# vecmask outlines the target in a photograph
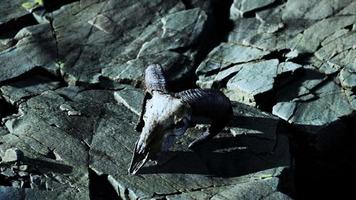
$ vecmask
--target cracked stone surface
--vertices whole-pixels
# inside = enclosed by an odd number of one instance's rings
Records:
[[[347,184],[340,178],[349,176],[355,167],[354,151],[356,100],[356,2],[352,0],[252,0],[207,1],[201,0],[151,0],[133,1],[98,0],[62,1],[2,0],[0,11],[0,199],[248,199],[308,199],[321,194],[347,194]],[[190,128],[166,154],[168,161],[160,166],[150,161],[135,177],[127,173],[135,143],[140,134],[135,129],[144,96],[143,78],[145,67],[154,63],[161,64],[167,76],[169,88],[176,91],[194,87],[219,89],[232,100],[234,117],[221,133],[195,151],[190,150],[186,147],[206,129],[206,124]],[[315,185],[321,186],[323,190],[316,189]]]

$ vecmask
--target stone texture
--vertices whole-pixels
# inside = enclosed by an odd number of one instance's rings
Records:
[[[354,126],[356,107],[355,31],[356,3],[352,0],[290,0],[286,1],[266,0],[261,1],[147,0],[138,1],[124,0],[39,1],[3,0],[0,8],[0,199],[292,199],[313,199],[315,193],[320,200],[323,194],[347,195],[346,187],[350,184],[340,179],[354,173]],[[138,133],[134,131],[143,98],[142,78],[146,65],[156,63],[163,65],[170,87],[177,91],[195,86],[222,90],[232,101],[234,117],[224,131],[195,151],[187,149],[187,145],[208,127],[204,124],[190,128],[166,154],[168,161],[158,166],[151,162],[141,170],[139,176],[129,176],[127,172]],[[324,188],[320,192],[315,185]]]
[[[237,15],[235,12],[239,12],[240,13],[243,15],[244,13],[249,12],[268,5],[276,1],[274,0],[265,0],[259,1],[254,0],[250,1],[246,0],[234,0],[230,11],[230,15],[234,16]]]
[[[3,0],[0,7],[0,14],[1,12],[0,19],[0,26],[1,26],[7,23],[12,20],[20,18],[28,14],[25,9],[22,8],[21,4],[26,1],[23,0]]]
[[[216,70],[220,70],[225,68],[233,64],[243,63],[260,59],[269,53],[268,51],[264,51],[256,48],[244,46],[238,44],[230,43],[223,43],[217,47],[209,53],[208,58],[199,65],[196,72],[198,75],[202,74]]]
[[[56,43],[54,39],[49,25],[47,24],[41,24],[28,27],[21,30],[15,37],[16,40],[18,40],[17,44],[13,47],[1,52],[0,57],[1,62],[0,65],[1,70],[0,81],[2,81],[16,77],[35,68],[40,66],[52,71],[56,68]]]

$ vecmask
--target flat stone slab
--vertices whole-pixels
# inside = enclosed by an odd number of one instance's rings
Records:
[[[239,12],[243,15],[244,13],[249,12],[268,5],[276,1],[274,0],[234,0],[230,12],[231,15],[234,15],[235,10]]]

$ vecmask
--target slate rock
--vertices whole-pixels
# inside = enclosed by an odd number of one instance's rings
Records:
[[[286,19],[299,19],[316,20],[320,20],[328,17],[334,15],[336,11],[340,10],[346,7],[351,3],[354,1],[350,0],[330,0],[332,1],[326,0],[319,1],[317,0],[306,1],[290,0],[292,1],[287,1],[286,6],[286,8],[283,13],[283,18]]]
[[[300,52],[311,53],[317,50],[322,41],[326,39],[326,38],[334,33],[334,32],[347,26],[353,24],[356,19],[356,17],[351,15],[352,16],[336,16],[325,19],[314,24],[304,31],[304,33],[298,35],[293,39],[296,46],[296,49]],[[328,28],[333,26],[333,29]]]
[[[1,26],[9,22],[9,21],[18,19],[28,14],[28,12],[20,5],[24,2],[26,2],[23,0],[3,0],[0,6],[0,26]]]
[[[49,193],[41,194],[50,197],[54,194],[62,193],[58,198],[69,199],[89,199],[88,157],[89,152],[88,147],[92,137],[91,133],[95,126],[95,120],[100,117],[102,103],[109,102],[115,102],[112,92],[104,91],[84,91],[78,94],[69,101],[52,91],[47,91],[20,104],[19,108],[22,115],[7,119],[5,124],[10,133],[1,138],[1,149],[8,147],[15,146],[25,153],[26,159],[22,162],[32,168],[36,169],[40,176],[41,184],[33,187],[42,189],[51,190]],[[80,111],[83,115],[68,115],[66,110],[61,110],[60,107],[65,104],[76,110]],[[56,156],[48,158],[49,152]],[[69,183],[72,187],[67,187]],[[44,188],[43,184],[47,185]],[[101,97],[99,100],[97,96]]]
[[[4,156],[2,156],[2,161],[0,162],[5,163],[7,163],[19,161],[22,159],[23,159],[23,152],[21,150],[14,148],[10,148],[5,151]]]
[[[42,67],[50,71],[55,71],[57,67],[56,64],[57,57],[56,52],[57,52],[56,43],[50,28],[50,24],[42,24],[23,28],[14,38],[19,41],[17,43],[15,46],[5,50],[0,53],[0,60],[3,60],[0,64],[1,75],[0,76],[0,81],[2,81],[16,77],[37,67]]]
[[[138,115],[140,115],[142,107],[144,97],[144,93],[141,89],[133,88],[132,88],[129,87],[122,90],[115,92],[114,93],[115,100],[119,103],[125,105],[128,109],[129,107],[130,111]]]
[[[344,91],[336,84],[332,81],[328,81],[322,84],[324,86],[314,89],[313,92],[318,98],[312,101],[298,101],[298,98],[292,101],[286,102],[280,102],[276,104],[273,108],[273,114],[274,114],[290,123],[300,126],[307,132],[313,133],[317,133],[320,129],[326,126],[342,117],[351,115],[354,111]]]
[[[270,53],[265,51],[255,48],[232,43],[223,43],[211,51],[207,57],[199,66],[196,71],[197,75],[199,75],[216,70],[220,70],[225,68],[229,66],[229,65],[242,63],[257,60]]]
[[[8,84],[4,86],[0,87],[0,92],[1,90],[2,95],[6,100],[12,104],[16,104],[20,102],[20,101],[33,96],[41,94],[43,92],[50,90],[54,90],[58,88],[62,85],[59,81],[40,75],[35,75],[30,77],[29,77],[13,83]]]
[[[259,1],[254,0],[250,1],[246,0],[234,0],[234,1],[230,9],[230,14],[231,16],[235,16],[239,14],[235,13],[238,12],[242,14],[242,15],[247,12],[249,12],[255,10],[259,8],[262,8],[275,2],[275,0],[265,0]]]
[[[204,11],[198,8],[195,8],[174,13],[161,18],[162,26],[162,33],[161,37],[157,37],[143,45],[138,54],[138,57],[149,54],[155,54],[159,52],[169,50],[173,50],[179,48],[183,48],[192,45],[197,42],[197,40],[200,35],[201,34],[207,19],[207,16]]]
[[[254,101],[254,97],[258,94],[265,93],[273,88],[274,79],[277,75],[279,60],[268,60],[264,61],[255,63],[247,64],[234,76],[227,82],[227,90],[232,92],[228,94],[234,93],[237,97],[233,96],[229,96],[233,100],[239,100],[240,98],[251,99],[250,101]],[[241,97],[239,98],[239,94],[241,91]]]
[[[146,42],[153,41],[161,38],[163,32],[161,19],[167,16],[167,27],[172,21],[170,15],[176,15],[182,21],[185,17],[184,12],[191,12],[191,11],[183,11],[184,6],[180,1],[160,2],[162,1],[145,1],[140,3],[129,1],[123,1],[119,3],[112,1],[107,2],[95,2],[83,8],[80,3],[75,3],[67,5],[55,12],[53,24],[58,40],[59,57],[63,62],[61,70],[67,82],[71,84],[75,84],[79,82],[92,83],[98,83],[102,75],[107,78],[124,82],[128,80],[138,82],[140,73],[142,74],[143,70],[139,71],[135,68],[127,69],[131,75],[138,74],[129,78],[111,75],[110,71],[121,71],[125,69],[129,62],[134,62],[140,50]],[[201,30],[200,25],[192,23],[190,27],[197,25],[193,31],[197,33],[192,34],[182,30],[171,30],[170,35],[175,31],[176,40],[187,40],[184,44],[180,42],[176,43],[174,48],[186,46]],[[160,44],[150,48],[148,52],[161,52],[160,47],[164,51],[170,48]],[[144,63],[151,63],[155,61],[155,55],[150,55]],[[196,17],[203,16],[202,11],[196,12],[193,9],[192,14],[197,13]],[[166,45],[172,45],[169,41]],[[192,18],[185,18],[187,21]],[[177,11],[182,11],[182,15]],[[102,49],[98,53],[97,49]]]
[[[280,167],[259,172],[255,174],[250,177],[250,181],[244,182],[240,184],[209,188],[196,191],[186,192],[186,193],[167,196],[167,199],[171,200],[186,199],[249,199],[293,199],[287,195],[280,192],[278,188],[282,182],[279,176],[283,174],[283,170],[287,170],[286,168]],[[243,179],[246,177],[240,177]]]
[[[356,64],[354,59],[354,61],[353,68],[345,67],[345,68],[341,70],[339,77],[341,83],[343,87],[348,88],[355,88],[356,86]]]

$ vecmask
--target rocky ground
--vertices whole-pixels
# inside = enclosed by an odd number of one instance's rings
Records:
[[[355,163],[356,77],[356,1],[352,0],[204,0],[120,0],[70,0],[60,1],[1,0],[0,8],[0,199],[220,199],[303,199],[334,195],[340,197],[352,191],[352,185],[344,180],[354,180]],[[167,71],[171,90],[176,91],[195,87],[220,89],[233,101],[234,119],[223,133],[195,151],[187,150],[187,144],[202,131],[200,126],[190,129],[188,134],[178,141],[172,150],[171,160],[162,166],[147,165],[138,176],[130,176],[127,172],[135,142],[139,135],[134,129],[143,99],[142,78],[145,66],[152,63],[160,63]]]

